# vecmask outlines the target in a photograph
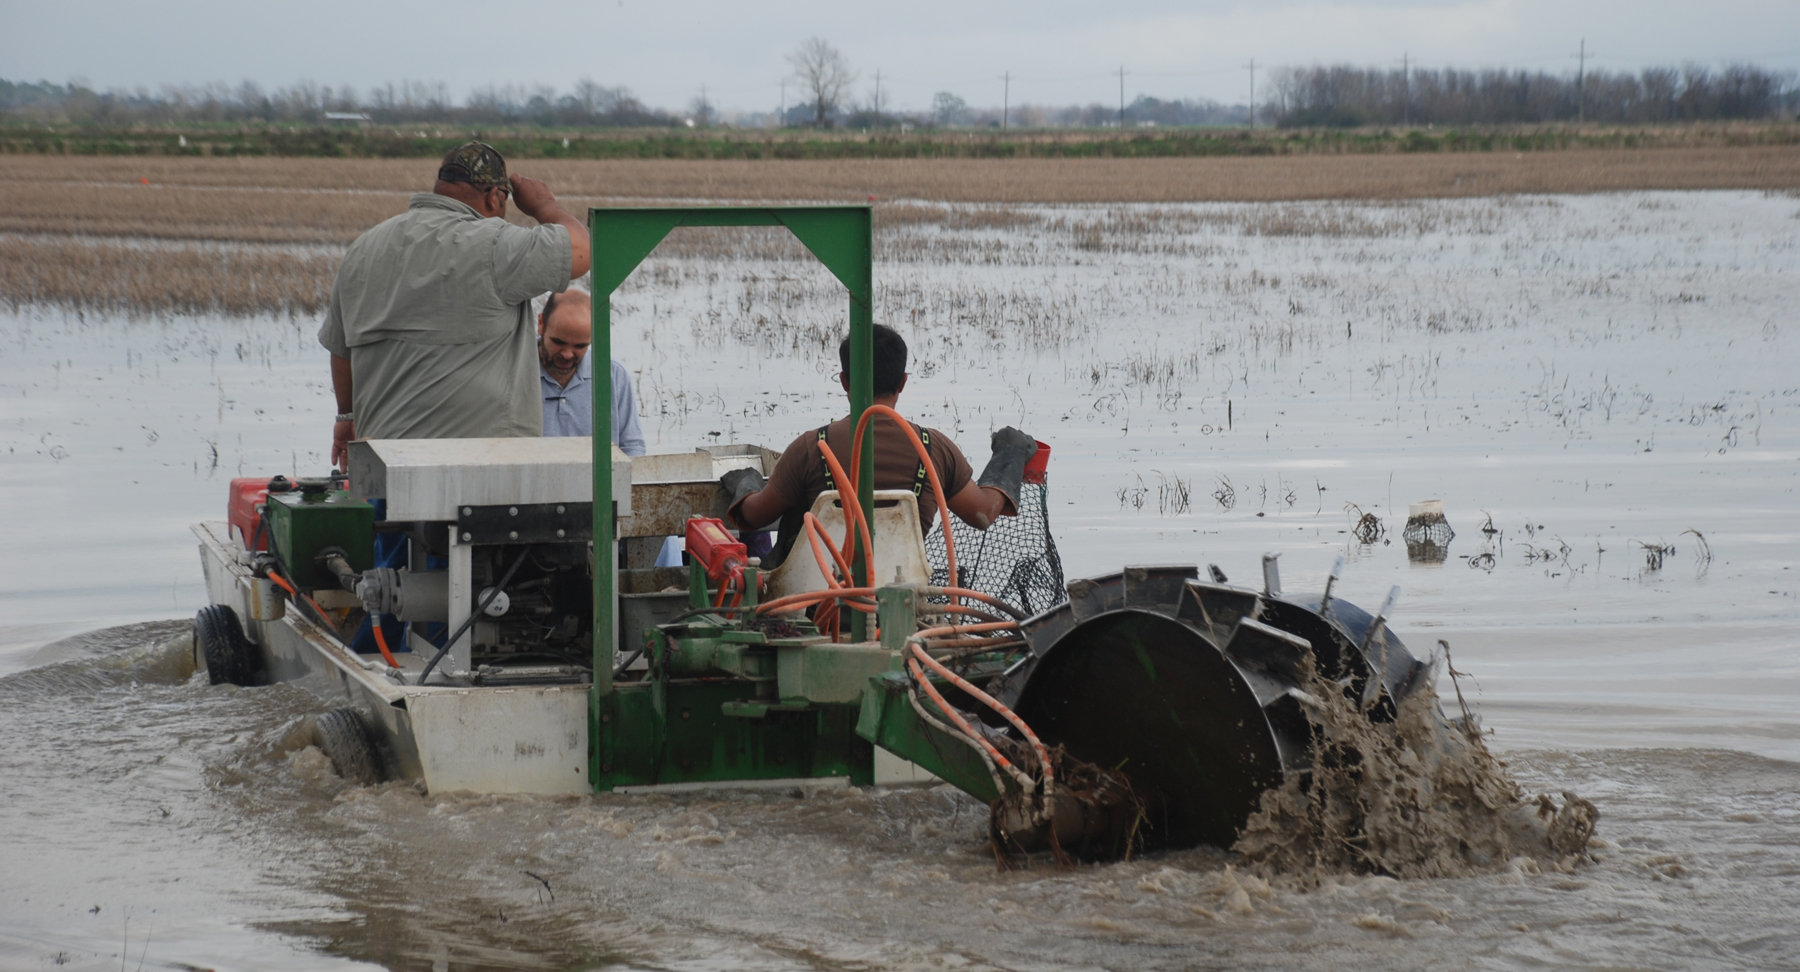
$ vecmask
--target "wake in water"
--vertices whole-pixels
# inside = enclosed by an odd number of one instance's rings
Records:
[[[1282,876],[1313,887],[1332,874],[1372,874],[1403,878],[1462,877],[1514,867],[1535,871],[1540,859],[1565,872],[1586,858],[1599,813],[1594,804],[1564,789],[1560,806],[1546,793],[1529,800],[1488,746],[1457,685],[1461,719],[1445,720],[1434,691],[1414,691],[1401,700],[1391,720],[1374,719],[1380,698],[1362,704],[1307,665],[1303,706],[1313,731],[1311,766],[1264,793],[1233,848],[1251,869],[1265,877]]]

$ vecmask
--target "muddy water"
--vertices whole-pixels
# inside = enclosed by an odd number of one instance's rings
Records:
[[[318,703],[287,688],[215,689],[190,677],[178,623],[202,598],[187,522],[219,515],[229,476],[321,469],[331,408],[310,321],[80,320],[29,310],[0,317],[0,502],[9,516],[0,589],[0,805],[0,966],[264,968],[877,967],[1328,967],[1352,960],[1397,967],[1800,967],[1800,663],[1796,659],[1800,362],[1790,329],[1800,238],[1795,199],[1746,194],[1659,194],[1353,207],[1055,210],[1065,228],[920,232],[919,251],[986,255],[950,263],[893,252],[880,307],[918,349],[903,410],[958,437],[979,466],[989,428],[1016,423],[1052,444],[1053,525],[1072,576],[1135,562],[1213,562],[1244,583],[1263,552],[1280,552],[1289,588],[1317,587],[1337,554],[1349,560],[1340,592],[1366,605],[1401,586],[1396,630],[1417,648],[1447,639],[1494,741],[1528,789],[1573,789],[1601,806],[1599,862],[1569,875],[1529,864],[1486,878],[1411,882],[1349,878],[1308,894],[1254,882],[1216,852],[1188,852],[1077,872],[996,872],[981,846],[981,808],[944,791],[556,800],[424,797],[405,785],[346,790],[296,730]],[[619,355],[636,370],[653,449],[732,439],[778,445],[840,406],[812,337],[842,315],[840,294],[806,265],[655,263],[619,296]],[[1413,561],[1398,536],[1408,502],[1442,498],[1457,535],[1441,562]],[[1384,520],[1391,543],[1355,543],[1347,502]],[[761,321],[761,338],[732,332],[741,318]],[[1676,547],[1655,566],[1644,545]]]

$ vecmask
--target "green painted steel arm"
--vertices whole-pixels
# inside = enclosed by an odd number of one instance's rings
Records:
[[[870,679],[870,688],[864,692],[856,732],[870,742],[920,766],[979,800],[990,804],[1000,797],[987,766],[969,744],[922,721],[908,699],[908,679],[903,673],[887,672]]]

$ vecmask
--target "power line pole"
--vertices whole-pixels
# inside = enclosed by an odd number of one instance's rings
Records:
[[[881,111],[882,105],[880,92],[881,82],[881,72],[879,66],[875,73],[874,107],[875,121],[876,125],[879,126],[881,117]]]
[[[1250,83],[1249,112],[1249,127],[1254,130],[1255,124],[1255,104],[1254,89],[1255,69],[1254,58],[1249,61]]]
[[[1410,126],[1410,81],[1409,52],[1403,52],[1403,126]]]
[[[710,104],[707,99],[706,92],[706,87],[704,82],[701,87],[700,108],[701,117],[700,122],[703,126],[709,123],[710,115]]]
[[[1002,127],[1003,131],[1007,129],[1008,123],[1010,96],[1010,69],[1003,76],[1004,87],[1003,90],[1003,110]]]
[[[1119,84],[1119,96],[1120,100],[1119,117],[1119,126],[1122,131],[1125,126],[1125,117],[1124,84],[1125,70],[1122,65],[1118,68]]]
[[[785,78],[780,82],[781,90],[781,99],[779,113],[777,121],[777,127],[785,127],[785,92],[786,80]]]
[[[1577,93],[1578,99],[1578,124],[1584,123],[1585,117],[1585,38],[1582,38],[1580,44],[1578,67]]]

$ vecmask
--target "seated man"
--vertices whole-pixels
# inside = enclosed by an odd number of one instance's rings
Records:
[[[538,344],[543,402],[543,434],[547,436],[588,436],[592,434],[592,366],[587,354],[592,338],[592,303],[590,294],[573,287],[563,294],[551,293],[538,319]],[[610,363],[612,390],[611,440],[628,456],[642,456],[648,451],[639,425],[637,408],[629,373],[615,358]]]
[[[822,492],[838,488],[816,444],[824,439],[846,471],[852,468],[853,425],[848,417],[802,434],[787,447],[766,484],[755,470],[735,470],[720,478],[730,498],[729,515],[742,530],[759,530],[779,520],[781,533],[769,560],[770,567],[784,559],[801,529],[801,519]],[[1010,427],[994,433],[991,440],[992,458],[980,477],[974,477],[971,465],[954,443],[939,430],[915,427],[931,456],[951,512],[975,528],[984,530],[1000,515],[1015,515],[1023,469],[1038,447],[1033,437]],[[927,533],[938,519],[937,504],[924,468],[909,440],[890,418],[878,415],[869,425],[874,435],[875,489],[910,489],[917,499],[921,525]],[[906,383],[907,347],[900,335],[888,326],[874,327],[874,404],[894,407]],[[840,343],[841,383],[849,393],[849,340]]]

